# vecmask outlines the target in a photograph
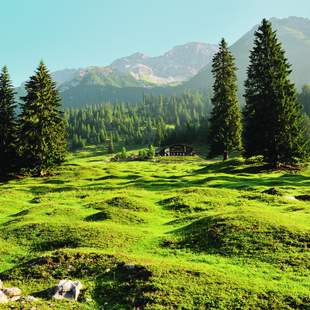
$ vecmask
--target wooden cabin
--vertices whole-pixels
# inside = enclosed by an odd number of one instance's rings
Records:
[[[158,150],[156,153],[157,156],[191,156],[195,155],[194,149],[191,146],[183,144],[176,144],[165,147],[164,147]]]

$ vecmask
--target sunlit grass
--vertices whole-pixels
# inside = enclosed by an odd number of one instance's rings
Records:
[[[42,297],[39,309],[48,309],[52,304],[59,309],[77,307],[81,309],[129,309],[139,305],[149,309],[171,309],[175,308],[192,309],[234,309],[238,308],[253,309],[306,309],[310,302],[309,258],[310,203],[287,198],[302,194],[310,194],[310,168],[296,174],[280,171],[270,172],[245,163],[242,159],[233,159],[225,163],[218,161],[207,161],[201,157],[187,158],[167,158],[146,162],[111,162],[103,149],[89,148],[83,151],[69,154],[67,162],[49,178],[25,178],[0,184],[0,267],[5,284],[18,285],[27,293]],[[98,274],[90,277],[80,271],[72,274],[64,266],[56,277],[47,267],[40,267],[40,276],[27,276],[19,270],[24,263],[29,273],[34,267],[26,264],[32,259],[43,256],[58,255],[60,250],[69,257],[78,253],[88,255],[95,253],[105,261],[114,258],[121,262],[143,266],[147,271],[126,277],[126,269],[118,265],[111,276],[102,273],[99,257],[84,268],[98,268]],[[43,293],[38,293],[57,283],[58,279],[67,276],[81,280],[88,288],[79,305],[49,301]],[[283,195],[277,196],[263,194],[262,190],[275,186]],[[125,291],[126,284],[130,290],[126,297]],[[148,272],[153,276],[147,277]]]

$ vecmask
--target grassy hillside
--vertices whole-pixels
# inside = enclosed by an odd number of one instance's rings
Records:
[[[237,158],[226,163],[210,162],[198,157],[175,161],[170,159],[157,162],[110,162],[103,151],[91,148],[82,152],[71,154],[58,173],[48,178],[25,178],[0,184],[0,277],[6,286],[12,285],[20,287],[24,293],[39,297],[37,309],[240,309],[310,309],[309,251],[310,221],[310,202],[296,200],[294,196],[310,194],[310,169],[296,174],[283,171],[269,172],[254,164],[248,164]],[[48,289],[64,278],[80,279],[85,287],[79,303],[50,301]],[[280,193],[275,196],[261,192],[275,186]],[[24,304],[26,309],[30,309],[32,304]]]

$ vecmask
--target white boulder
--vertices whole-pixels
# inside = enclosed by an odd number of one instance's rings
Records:
[[[82,286],[81,282],[77,281],[63,280],[61,280],[57,286],[55,288],[55,292],[53,296],[53,298],[58,299],[68,299],[77,300],[81,290]]]
[[[10,298],[9,301],[12,302],[20,300],[22,297],[23,296],[14,296]]]
[[[23,301],[28,302],[34,302],[38,300],[33,296],[29,295],[30,296],[25,296],[21,299],[23,299]]]
[[[7,288],[3,289],[3,292],[6,296],[12,298],[10,297],[21,296],[22,292],[21,289],[20,289],[16,287],[11,287],[13,288]]]
[[[4,292],[0,290],[0,303],[7,303],[9,301],[7,296],[3,293]]]

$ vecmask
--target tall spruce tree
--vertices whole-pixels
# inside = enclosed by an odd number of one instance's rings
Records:
[[[300,104],[296,101],[296,91],[294,85],[289,78],[291,71],[290,67],[281,44],[277,39],[276,32],[272,30],[272,26],[270,22],[264,19],[255,34],[254,46],[250,55],[250,63],[247,73],[248,75],[245,84],[245,97],[246,101],[245,114],[245,154],[247,157],[255,155],[263,155],[265,160],[274,165],[281,163],[292,163],[298,158],[304,158],[306,147],[302,123],[303,121]]]
[[[223,38],[220,44],[218,53],[213,57],[212,71],[214,78],[212,103],[213,107],[210,119],[209,142],[210,149],[209,156],[211,157],[223,154],[224,160],[228,157],[228,153],[235,150],[241,150],[242,146],[242,129],[241,114],[237,97],[237,84],[235,60],[232,54],[229,50],[227,44]]]
[[[21,152],[25,167],[37,169],[41,174],[47,169],[62,162],[65,157],[67,142],[66,144],[65,124],[63,114],[60,109],[60,97],[57,90],[56,85],[53,81],[44,63],[41,61],[34,75],[26,82],[25,87],[27,94],[23,98],[22,111],[20,117],[19,132]]]
[[[8,70],[6,66],[4,66],[1,72],[0,77],[0,175],[8,173],[13,167],[16,164],[15,159],[16,161],[17,148],[16,139],[17,129],[15,117],[15,102],[14,98],[15,92],[9,76]]]
[[[108,148],[108,152],[112,154],[115,152],[113,139],[113,135],[111,134],[110,136]]]

